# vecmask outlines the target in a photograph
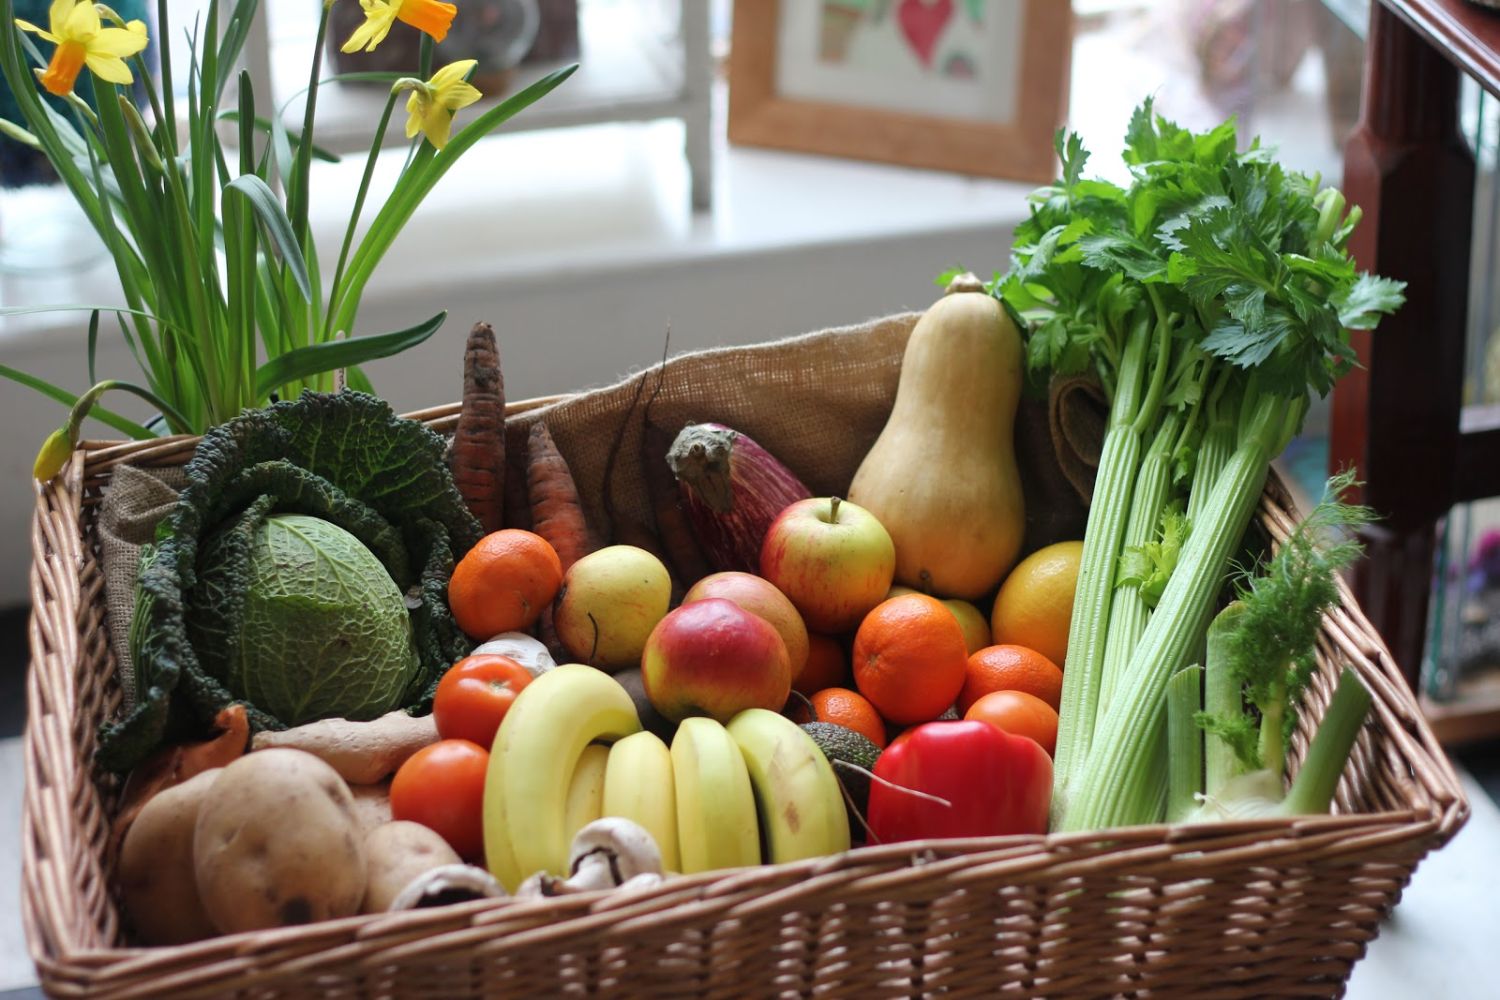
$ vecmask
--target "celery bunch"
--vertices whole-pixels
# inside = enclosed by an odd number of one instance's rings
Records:
[[[1057,137],[1062,178],[1032,195],[1030,218],[1017,229],[1009,271],[994,288],[1027,332],[1027,361],[1034,376],[1092,371],[1099,376],[1112,401],[1086,532],[1069,638],[1055,768],[1053,827],[1082,830],[1159,821],[1166,807],[1165,694],[1169,679],[1200,653],[1229,562],[1255,509],[1271,462],[1300,428],[1312,391],[1324,395],[1355,361],[1346,331],[1369,328],[1403,301],[1401,284],[1358,272],[1345,249],[1359,216],[1335,189],[1319,189],[1319,179],[1283,169],[1257,142],[1240,153],[1233,121],[1198,135],[1157,116],[1148,100],[1131,119],[1124,156],[1133,177],[1127,188],[1082,176],[1088,155],[1077,135]]]

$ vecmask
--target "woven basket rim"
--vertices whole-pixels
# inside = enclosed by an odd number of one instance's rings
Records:
[[[184,436],[144,442],[84,441],[59,479],[36,486],[37,510],[33,528],[31,651],[25,743],[27,784],[23,813],[23,919],[33,960],[47,988],[60,992],[95,991],[126,996],[172,990],[216,992],[233,971],[236,988],[314,969],[330,954],[352,955],[373,966],[416,954],[496,954],[581,934],[622,941],[643,923],[729,921],[777,906],[836,902],[902,890],[940,874],[952,884],[999,875],[1029,884],[1108,870],[1192,878],[1223,865],[1292,862],[1337,864],[1353,849],[1402,853],[1439,847],[1454,835],[1469,815],[1465,792],[1380,639],[1343,586],[1343,604],[1324,626],[1335,639],[1366,651],[1360,668],[1393,746],[1381,748],[1400,757],[1410,772],[1405,808],[1290,819],[1131,828],[1081,833],[867,846],[833,858],[684,877],[623,901],[594,893],[527,904],[493,901],[400,914],[362,916],[287,929],[227,935],[185,946],[146,948],[90,945],[83,908],[50,853],[79,832],[66,786],[68,767],[82,767],[65,723],[79,694],[70,680],[85,651],[74,625],[88,602],[101,600],[98,581],[79,581],[89,557],[81,528],[85,495],[121,464],[168,465],[184,463],[199,439]],[[1297,517],[1293,502],[1273,470],[1258,515],[1274,537],[1284,538]],[[460,404],[451,403],[405,414],[443,433],[453,430]],[[540,409],[572,398],[564,394],[512,403],[509,415]]]

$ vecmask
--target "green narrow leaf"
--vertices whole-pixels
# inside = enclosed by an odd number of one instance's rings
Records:
[[[68,407],[77,402],[78,396],[39,378],[0,364],[0,375],[26,386]],[[136,440],[148,440],[158,436],[146,428],[98,405],[94,405],[88,415]]]
[[[229,189],[236,190],[246,197],[264,224],[285,264],[290,268],[299,290],[308,301],[312,296],[311,287],[302,253],[293,234],[290,222],[284,209],[268,185],[254,174],[243,174],[230,183]]]
[[[257,373],[256,388],[259,396],[266,397],[277,387],[296,380],[400,353],[425,341],[441,327],[447,316],[446,310],[419,325],[404,330],[381,335],[330,341],[296,349],[274,358],[261,366]]]
[[[229,21],[218,46],[218,61],[220,70],[214,84],[215,103],[222,99],[223,91],[236,66],[258,6],[258,0],[237,0],[231,12]]]

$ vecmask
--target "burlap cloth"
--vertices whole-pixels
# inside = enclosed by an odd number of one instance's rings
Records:
[[[857,468],[885,424],[894,397],[904,346],[919,314],[910,313],[752,346],[716,349],[677,356],[609,386],[588,391],[507,421],[507,454],[512,470],[523,466],[530,424],[543,419],[574,474],[593,534],[600,541],[614,540],[618,523],[655,524],[642,469],[643,428],[649,402],[649,420],[673,434],[688,422],[718,421],[748,435],[787,465],[817,495],[844,495]],[[1088,495],[1104,425],[1104,401],[1096,386],[1082,379],[1053,384],[1047,400],[1024,395],[1017,414],[1015,442],[1026,507],[1025,553],[1058,540],[1082,538]],[[105,563],[110,629],[128,700],[133,694],[126,641],[138,551],[172,501],[176,480],[122,466],[103,499],[99,528]]]

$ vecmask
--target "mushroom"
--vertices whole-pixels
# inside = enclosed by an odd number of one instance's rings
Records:
[[[487,898],[505,897],[506,893],[502,885],[485,869],[465,864],[450,864],[431,869],[419,875],[406,885],[390,904],[389,912],[432,907]]]
[[[516,899],[532,899],[593,890],[621,888],[628,885],[633,889],[643,889],[659,884],[664,874],[659,847],[649,832],[635,822],[617,817],[607,817],[590,823],[579,830],[571,845],[568,879],[560,879],[541,871],[526,879],[517,890]]]

